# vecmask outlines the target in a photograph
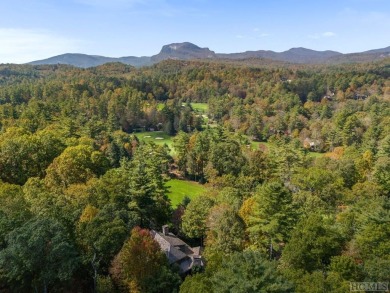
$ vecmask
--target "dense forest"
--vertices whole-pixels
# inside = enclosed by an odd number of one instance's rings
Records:
[[[390,282],[390,58],[379,62],[336,65],[301,65],[244,61],[234,62],[167,60],[150,67],[136,68],[118,63],[83,69],[62,65],[0,65],[0,292],[308,292],[350,292],[350,282]],[[184,276],[175,265],[170,264],[151,234],[151,230],[161,230],[162,225],[169,225],[170,230],[191,245],[204,247],[205,266],[194,268]],[[167,182],[173,178],[199,182],[206,190],[198,197],[186,198],[177,206],[171,204]],[[172,145],[145,142],[140,132],[159,132],[172,138]],[[203,105],[203,112],[194,105]]]

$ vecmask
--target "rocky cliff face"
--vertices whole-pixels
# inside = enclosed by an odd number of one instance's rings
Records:
[[[178,59],[182,60],[197,59],[205,59],[216,58],[216,55],[214,51],[209,50],[209,48],[201,48],[193,44],[188,42],[182,43],[173,43],[168,45],[164,45],[161,50],[159,54],[152,56],[152,61],[157,62],[168,59]]]

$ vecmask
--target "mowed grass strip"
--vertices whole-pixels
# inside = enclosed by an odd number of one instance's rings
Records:
[[[204,113],[204,114],[207,113],[209,108],[207,103],[190,103],[191,106],[193,110],[197,112]]]
[[[185,196],[190,197],[188,198],[192,199],[200,195],[205,192],[205,187],[197,182],[184,180],[175,179],[171,179],[165,184],[168,188],[169,192],[168,193],[168,197],[170,198],[172,207],[176,207],[181,203]]]

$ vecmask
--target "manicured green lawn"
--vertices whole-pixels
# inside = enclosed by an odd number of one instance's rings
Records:
[[[200,195],[205,191],[205,187],[197,182],[184,180],[174,179],[170,179],[166,184],[166,185],[169,189],[168,197],[170,198],[172,207],[176,207],[177,205],[181,203],[184,197],[187,196],[191,199],[192,199]]]
[[[171,153],[173,152],[172,139],[173,137],[168,135],[165,133],[161,131],[155,131],[153,132],[138,132],[132,133],[137,136],[140,141],[151,142],[152,142],[158,145],[162,145],[167,144],[170,149],[171,149]]]
[[[314,152],[309,151],[308,154],[309,157],[316,158],[323,157],[325,154],[326,153],[322,153]]]
[[[192,108],[193,108],[194,111],[202,113],[207,113],[208,111],[208,104],[206,103],[190,103]]]
[[[260,145],[265,146],[267,148],[269,148],[271,144],[267,142],[266,142],[250,141],[250,142],[252,149],[257,150],[259,149]]]
[[[192,108],[195,112],[200,112],[198,113],[206,114],[207,113],[209,108],[207,103],[190,103]],[[161,110],[160,111],[164,108],[165,104],[165,103],[162,102],[157,104],[157,110]],[[185,103],[182,104],[185,105]]]
[[[165,103],[158,103],[157,106],[157,110],[161,111],[164,107],[165,105]]]

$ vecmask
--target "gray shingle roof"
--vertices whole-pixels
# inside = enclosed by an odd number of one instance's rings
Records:
[[[152,237],[158,242],[162,251],[165,252],[170,264],[174,263],[178,264],[182,273],[185,273],[191,269],[193,265],[194,261],[193,256],[199,256],[201,253],[201,247],[192,248],[182,240],[172,233],[162,233],[152,230],[151,233]]]

